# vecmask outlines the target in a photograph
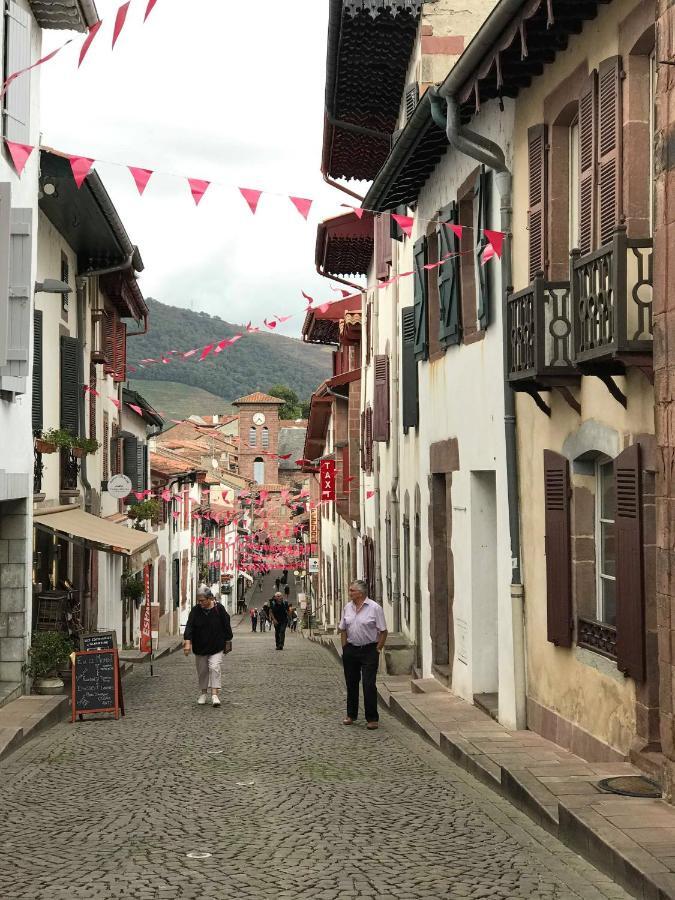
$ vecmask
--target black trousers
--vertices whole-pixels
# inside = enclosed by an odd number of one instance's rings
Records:
[[[379,718],[377,704],[376,678],[379,662],[379,656],[376,643],[358,646],[347,643],[343,649],[342,657],[347,691],[347,716],[352,719],[358,719],[359,703],[359,682],[363,682],[363,689],[366,722],[377,722]]]
[[[276,644],[277,648],[283,648],[284,646],[286,629],[287,627],[287,622],[283,621],[275,624],[275,634]]]

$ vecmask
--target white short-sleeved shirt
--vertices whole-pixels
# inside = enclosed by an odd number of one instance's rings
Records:
[[[361,646],[377,642],[379,634],[387,630],[384,614],[382,607],[371,599],[367,598],[358,612],[353,602],[349,602],[345,607],[338,627],[342,631],[346,631],[348,643],[357,646]]]

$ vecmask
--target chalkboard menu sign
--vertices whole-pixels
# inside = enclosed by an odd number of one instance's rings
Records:
[[[84,634],[80,635],[80,650],[84,651],[97,650],[111,650],[116,648],[116,632],[96,632],[98,633]]]
[[[89,650],[76,653],[72,669],[72,721],[84,714],[111,712],[119,719],[120,710],[124,716],[124,706],[120,678],[118,654],[116,649],[108,650]]]

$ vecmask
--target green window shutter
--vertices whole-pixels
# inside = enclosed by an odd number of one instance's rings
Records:
[[[401,367],[402,389],[402,424],[404,433],[408,432],[409,428],[418,426],[419,414],[418,371],[415,353],[415,307],[406,307],[401,310],[401,338],[402,344]]]
[[[42,353],[43,347],[43,312],[35,309],[33,315],[34,320],[33,343],[34,350],[33,355],[32,386],[32,427],[33,433],[40,433],[43,429],[43,357]]]
[[[75,436],[79,435],[79,408],[80,392],[82,388],[79,377],[79,364],[80,343],[78,339],[66,336],[60,336],[60,427]]]
[[[482,166],[476,181],[474,192],[475,251],[475,258],[478,300],[477,316],[480,329],[485,330],[490,323],[490,305],[491,307],[489,272],[482,263],[482,256],[488,242],[483,233],[485,228],[490,229],[490,174]]]
[[[454,255],[440,264],[439,271],[440,323],[439,336],[441,343],[447,346],[459,344],[461,337],[460,308],[460,270],[459,241],[447,224],[459,224],[459,211],[457,203],[453,201],[440,212],[438,235],[439,261],[449,254]]]
[[[22,70],[31,65],[31,14],[16,3],[10,0],[6,5],[5,20],[5,48],[6,72],[12,73]],[[22,77],[13,81],[7,89],[3,103],[4,123],[3,136],[9,140],[25,143],[30,142],[30,91],[31,81],[30,77]]]
[[[123,460],[124,474],[132,481],[132,490],[138,492],[143,489],[139,485],[139,471],[138,464],[139,460],[138,449],[138,441],[136,437],[129,435],[125,435],[123,443]]]
[[[414,262],[414,319],[415,327],[414,350],[416,359],[428,360],[428,320],[427,316],[428,292],[427,270],[423,269],[426,262],[427,253],[426,238],[422,237],[415,242],[413,254]]]

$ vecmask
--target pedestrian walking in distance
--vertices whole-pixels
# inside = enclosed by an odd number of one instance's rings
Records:
[[[270,611],[275,630],[276,650],[284,650],[285,634],[288,623],[289,605],[281,593],[277,590],[271,603]]]
[[[290,593],[290,586],[286,583],[284,587],[284,594],[287,600],[288,600]]]
[[[281,582],[281,578],[279,577],[278,576],[275,580],[275,588],[277,592],[280,590]]]
[[[192,608],[185,628],[183,649],[186,656],[191,652],[194,654],[200,689],[201,692],[197,702],[201,705],[206,704],[209,690],[211,693],[211,702],[214,707],[220,706],[219,692],[221,688],[221,668],[224,655],[231,651],[233,635],[228,614],[222,604],[216,602],[208,588],[202,584],[196,591],[197,605]]]
[[[270,606],[267,601],[262,608],[262,613],[264,617],[264,626],[269,626],[271,630],[270,615]]]
[[[341,637],[343,665],[347,692],[347,715],[342,723],[351,726],[358,717],[359,705],[359,682],[363,682],[363,688],[365,715],[368,730],[378,729],[379,718],[377,704],[376,676],[379,664],[379,657],[387,638],[386,623],[382,607],[367,596],[367,584],[363,581],[355,581],[349,588],[350,600],[345,607],[338,627]]]
[[[291,612],[290,621],[290,626],[292,631],[295,632],[297,631],[298,619],[298,615],[297,611],[294,607]]]
[[[258,624],[260,633],[264,633],[266,624],[266,615],[264,609],[260,609],[258,616]]]
[[[252,608],[250,612],[251,623],[253,632],[257,631],[258,617],[258,612],[256,608]]]

